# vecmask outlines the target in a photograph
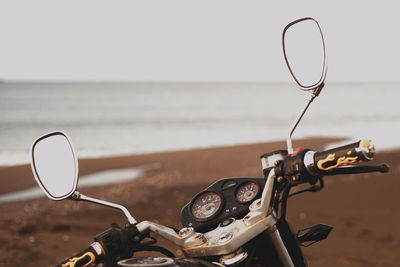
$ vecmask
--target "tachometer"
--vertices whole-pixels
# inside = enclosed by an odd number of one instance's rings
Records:
[[[239,187],[239,188],[236,193],[236,200],[240,203],[246,203],[253,200],[257,195],[259,191],[259,185],[256,183],[252,182],[248,182],[243,184]]]
[[[213,192],[205,192],[197,197],[193,203],[191,208],[191,212],[196,221],[205,221],[212,218],[215,215],[222,209],[222,200],[221,196]]]

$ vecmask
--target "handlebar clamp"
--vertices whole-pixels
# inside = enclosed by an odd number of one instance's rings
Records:
[[[307,154],[314,152],[308,149],[303,150],[299,151],[295,154],[290,155],[286,156],[284,160],[279,162],[275,172],[277,176],[281,176],[285,178],[290,184],[295,185],[307,182],[311,184],[315,184],[320,176],[320,174],[316,173],[310,173],[305,164],[304,163],[304,159]]]

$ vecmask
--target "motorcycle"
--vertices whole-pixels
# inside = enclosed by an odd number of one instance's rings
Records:
[[[31,164],[33,173],[38,184],[48,197],[53,200],[65,200],[86,201],[121,210],[127,218],[128,222],[123,228],[113,223],[110,228],[96,236],[93,243],[87,248],[56,265],[65,267],[92,266],[222,266],[294,266],[299,267],[308,266],[300,246],[306,247],[327,238],[332,229],[330,225],[318,224],[295,232],[286,219],[287,202],[290,197],[307,192],[317,192],[324,188],[324,176],[373,172],[388,172],[389,167],[385,164],[375,166],[354,165],[359,162],[372,160],[375,153],[374,144],[369,140],[362,140],[343,146],[319,152],[308,149],[292,147],[292,135],[309,106],[320,93],[323,88],[327,70],[327,62],[324,39],[320,26],[315,19],[308,17],[291,22],[283,29],[282,42],[285,61],[295,82],[300,89],[308,92],[310,97],[304,107],[294,121],[286,138],[287,149],[270,152],[260,156],[264,177],[237,177],[220,179],[196,195],[181,211],[181,221],[184,228],[176,229],[149,221],[138,222],[124,206],[90,197],[76,191],[78,183],[78,163],[73,146],[67,134],[58,131],[47,134],[37,139],[33,144],[31,150]],[[179,259],[168,249],[155,245],[157,241],[155,235],[160,236],[180,247],[185,257]],[[139,251],[159,252],[162,256],[133,257]],[[291,193],[292,188],[304,184],[309,184],[308,188]]]

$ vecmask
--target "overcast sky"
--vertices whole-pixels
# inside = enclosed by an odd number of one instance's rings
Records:
[[[328,81],[399,81],[400,40],[399,35],[400,18],[398,1],[303,1],[221,1],[217,0],[185,1],[166,0],[160,1],[145,0],[141,1],[70,1],[34,1],[0,0],[0,78],[10,80],[111,80],[152,81],[179,80],[234,81],[240,80],[253,81],[288,81],[289,77],[283,59],[281,47],[281,31],[288,22],[301,17],[312,16],[318,20],[324,32],[328,51]]]

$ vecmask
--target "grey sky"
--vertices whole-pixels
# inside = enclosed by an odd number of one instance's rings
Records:
[[[319,21],[324,32],[328,51],[328,81],[390,81],[399,80],[397,64],[400,53],[399,31],[400,19],[397,1],[303,1],[227,1],[207,0],[197,1],[153,0],[139,1],[32,1],[0,0],[0,78],[14,80],[201,80],[290,80],[284,64],[281,48],[281,31],[288,22],[304,16],[313,16]]]

